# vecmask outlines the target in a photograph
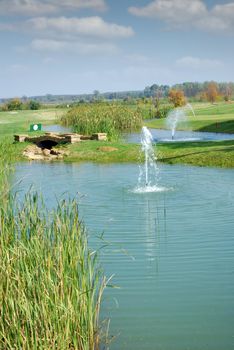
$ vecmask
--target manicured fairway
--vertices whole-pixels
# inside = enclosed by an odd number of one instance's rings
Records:
[[[195,113],[195,118],[191,111],[187,110],[187,114],[188,116],[187,120],[182,122],[178,124],[178,130],[191,130],[198,131],[215,132],[234,133],[234,103],[218,103],[213,105],[206,103],[193,103],[192,106]],[[159,119],[147,122],[147,126],[153,128],[159,128],[163,129],[167,127],[166,119]]]

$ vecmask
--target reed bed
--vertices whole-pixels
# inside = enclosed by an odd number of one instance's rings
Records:
[[[61,117],[61,121],[62,125],[67,126],[72,126],[75,132],[86,135],[91,135],[92,133],[101,132],[107,133],[109,139],[117,139],[121,133],[121,132],[126,131],[130,132],[139,129],[142,125],[142,115],[137,109],[133,109],[129,107],[117,104],[94,103],[92,104],[88,104],[80,105],[68,111],[67,114]]]
[[[12,163],[16,158],[16,154],[14,146],[10,138],[5,138],[1,140],[0,141],[0,206],[4,205],[4,204],[7,199],[9,191],[9,177],[10,173],[13,169],[13,167]]]
[[[97,252],[89,248],[87,233],[84,226],[79,219],[77,200],[69,200],[58,203],[57,208],[51,211],[46,208],[41,198],[35,193],[27,194],[24,199],[19,200],[16,196],[9,194],[9,175],[13,169],[9,159],[14,158],[14,150],[6,147],[7,143],[0,143],[0,164],[1,168],[0,181],[0,282],[0,349],[7,350],[69,350],[99,350],[106,331],[99,320],[99,316],[102,294],[108,282],[99,265]]]
[[[100,342],[99,313],[102,294],[107,282],[98,264],[96,251],[89,250],[86,231],[79,219],[78,210],[76,201],[61,202],[56,209],[50,214],[38,200],[38,196],[35,194],[27,196],[23,202],[16,207],[16,201],[9,200],[8,205],[0,210],[0,314],[1,318],[0,327],[0,349],[36,349],[73,349],[82,350],[99,349]]]

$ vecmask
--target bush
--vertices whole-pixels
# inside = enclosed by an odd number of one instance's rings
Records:
[[[11,100],[7,103],[7,105],[6,106],[8,111],[19,110],[21,110],[23,107],[23,103],[19,100],[21,99],[15,98]]]
[[[33,110],[37,110],[41,108],[41,104],[37,101],[33,100],[30,100],[28,104],[28,109]]]

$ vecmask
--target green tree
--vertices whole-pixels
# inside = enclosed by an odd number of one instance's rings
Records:
[[[11,100],[7,103],[7,108],[9,111],[16,110],[21,110],[23,106],[23,104],[19,98],[15,98]]]
[[[38,101],[32,100],[30,100],[28,104],[28,108],[31,110],[36,110],[40,109],[41,105]]]

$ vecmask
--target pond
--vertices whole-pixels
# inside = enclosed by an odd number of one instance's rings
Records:
[[[205,132],[189,131],[182,131],[178,130],[176,131],[174,139],[172,141],[171,130],[159,129],[149,129],[151,133],[153,136],[155,142],[170,142],[175,141],[173,142],[180,141],[204,141],[229,140],[233,140],[234,138],[234,134],[218,133]],[[140,141],[141,136],[139,132],[136,133],[126,134],[123,137],[124,140],[131,143],[139,143]]]
[[[103,234],[108,246],[101,251],[101,262],[108,276],[115,274],[112,281],[119,289],[108,288],[106,292],[102,309],[103,317],[111,317],[110,334],[116,337],[109,348],[115,350],[151,350],[155,349],[168,350],[232,350],[234,346],[234,214],[234,171],[212,168],[204,168],[185,166],[160,165],[160,184],[166,191],[151,193],[135,193],[138,175],[138,165],[128,164],[100,165],[88,163],[79,164],[39,163],[18,163],[14,180],[15,185],[14,189],[22,195],[33,182],[35,188],[43,193],[48,206],[54,206],[58,197],[70,196],[78,196],[80,205],[80,214],[89,232],[91,246],[96,246],[100,240],[96,236]]]
[[[47,132],[62,133],[68,133],[72,132],[72,128],[70,127],[65,127],[59,124],[52,124],[50,125],[43,125],[42,130]]]
[[[173,141],[196,141],[227,140],[234,139],[233,134],[217,133],[204,132],[188,131],[181,131],[177,130]],[[149,129],[153,137],[155,142],[172,142],[171,135],[171,131],[162,129]],[[57,124],[51,125],[43,125],[43,131],[49,132],[62,133],[67,133],[72,132],[72,127],[65,127],[61,125]],[[123,134],[123,140],[130,143],[139,143],[141,138],[141,131],[129,134]]]

